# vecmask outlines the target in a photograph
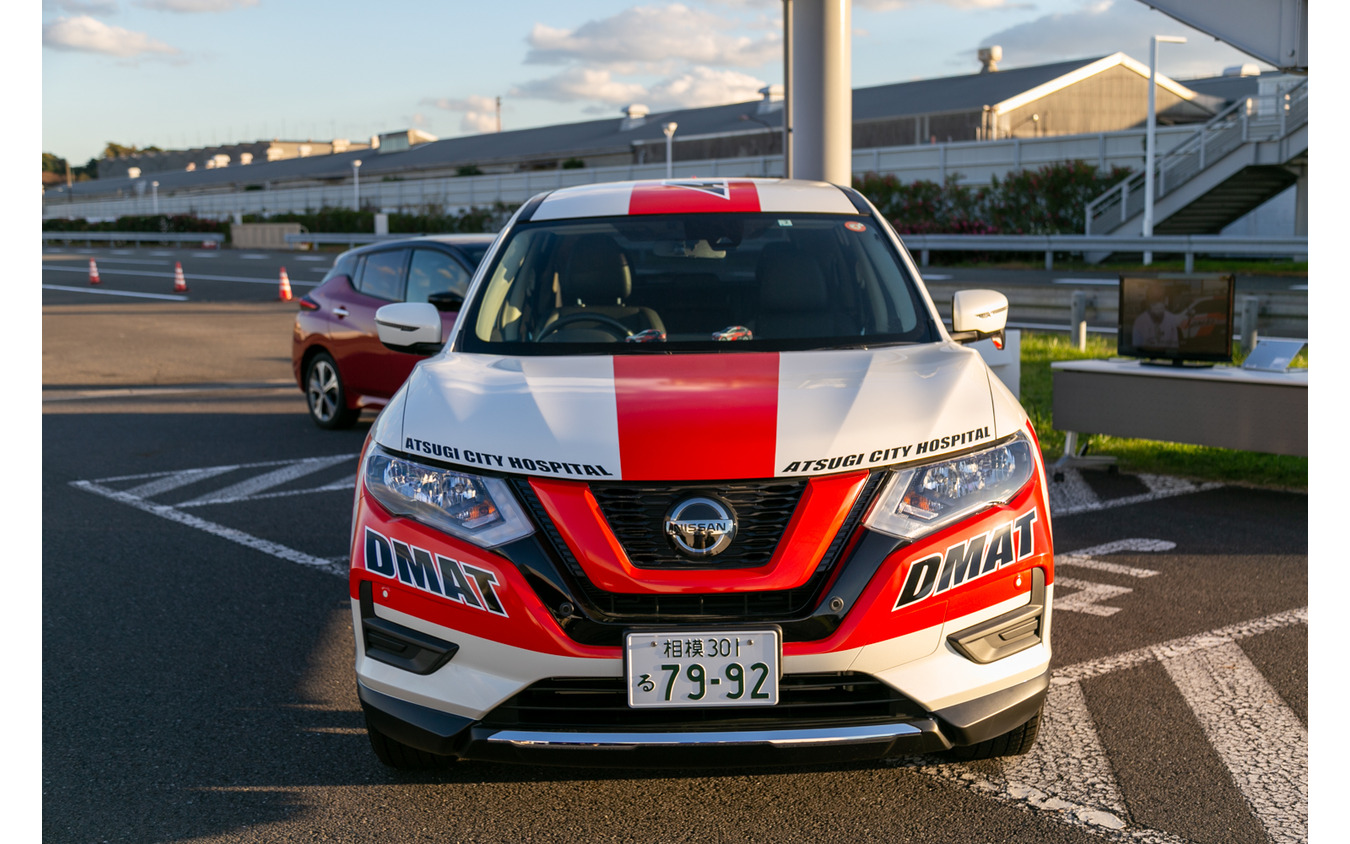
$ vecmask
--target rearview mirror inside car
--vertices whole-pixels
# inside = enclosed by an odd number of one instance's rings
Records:
[[[460,310],[464,301],[464,296],[451,290],[429,294],[426,300],[435,307],[438,311],[447,312],[456,312]]]

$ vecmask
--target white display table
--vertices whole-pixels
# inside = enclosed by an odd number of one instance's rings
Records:
[[[1306,368],[1277,373],[1249,370],[1234,366],[1190,367],[1146,365],[1134,360],[1086,360],[1052,363],[1053,391],[1052,414],[1054,429],[1068,432],[1064,456],[1073,459],[1079,434],[1092,433],[1290,455],[1308,455],[1308,375]]]

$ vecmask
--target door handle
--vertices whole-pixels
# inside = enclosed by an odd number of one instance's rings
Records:
[[[334,315],[340,318],[345,318],[349,313],[345,306],[339,306],[333,309]]]

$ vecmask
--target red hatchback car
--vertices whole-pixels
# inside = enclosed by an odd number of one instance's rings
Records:
[[[306,395],[311,419],[324,429],[343,429],[355,423],[363,407],[381,408],[403,383],[423,355],[395,352],[380,344],[375,323],[375,310],[393,302],[428,302],[440,309],[445,332],[448,336],[475,269],[496,237],[492,234],[454,234],[390,240],[342,252],[317,288],[298,300],[300,308],[294,325],[292,358],[295,378]]]

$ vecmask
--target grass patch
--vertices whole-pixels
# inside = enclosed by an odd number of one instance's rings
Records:
[[[1171,475],[1198,480],[1304,490],[1308,488],[1308,458],[1092,434],[1079,437],[1088,443],[1088,453],[1116,456],[1121,472]],[[1116,353],[1115,340],[1089,335],[1086,351],[1079,351],[1065,335],[1023,332],[1021,336],[1021,401],[1032,421],[1047,463],[1052,463],[1063,454],[1065,434],[1052,428],[1052,363],[1058,361],[1113,357]],[[1294,367],[1307,367],[1307,349],[1295,360]]]

